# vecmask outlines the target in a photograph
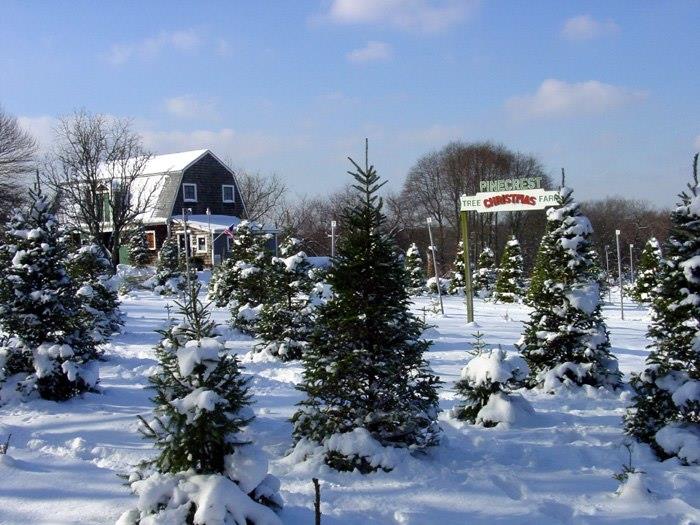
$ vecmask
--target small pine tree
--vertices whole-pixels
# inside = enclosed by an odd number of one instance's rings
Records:
[[[496,301],[500,301],[506,303],[518,302],[525,291],[525,285],[523,279],[523,259],[520,244],[513,235],[506,245],[502,257],[497,279],[495,291],[493,296]]]
[[[111,262],[104,254],[98,245],[90,244],[80,248],[68,258],[67,270],[72,279],[81,286],[76,293],[82,304],[83,314],[86,318],[86,324],[94,326],[93,338],[97,341],[104,342],[108,340],[112,334],[119,330],[124,321],[120,310],[116,292],[112,290],[108,282],[113,270]]]
[[[620,380],[616,358],[611,354],[607,328],[602,317],[598,277],[592,255],[591,239],[592,229],[590,222],[581,212],[572,195],[572,190],[564,187],[560,190],[556,208],[547,209],[548,228],[538,255],[539,274],[537,288],[531,288],[530,304],[533,308],[523,336],[518,344],[531,370],[530,382],[551,391],[562,383],[567,384],[618,387]]]
[[[150,260],[150,256],[147,243],[145,229],[143,223],[138,223],[133,230],[128,239],[128,244],[129,258],[132,264],[137,267],[143,267],[147,265]]]
[[[452,415],[458,419],[491,427],[501,422],[514,423],[511,419],[501,417],[507,412],[511,415],[518,413],[532,413],[533,409],[525,399],[518,395],[513,395],[511,391],[523,387],[530,371],[525,361],[520,355],[508,355],[500,348],[487,350],[481,333],[476,333],[472,352],[473,356],[461,372],[461,379],[455,383],[455,391],[462,400],[452,411]],[[507,403],[512,409],[505,412],[501,409]]]
[[[463,242],[459,241],[451,273],[451,277],[449,286],[448,293],[453,294],[465,294],[464,277],[465,270],[464,257],[464,249]]]
[[[94,362],[99,353],[91,334],[93,327],[81,313],[81,304],[77,296],[78,288],[66,270],[66,249],[61,240],[61,232],[58,221],[50,211],[50,202],[40,191],[31,192],[32,203],[28,213],[16,212],[8,224],[5,242],[0,248],[0,258],[4,264],[0,270],[0,326],[4,332],[16,338],[20,343],[14,346],[13,355],[5,355],[3,377],[15,373],[32,373],[25,384],[35,386],[43,399],[64,400],[94,387],[97,381],[97,368]]]
[[[643,303],[647,304],[651,303],[654,289],[657,283],[657,279],[660,272],[662,256],[660,245],[657,239],[652,237],[646,243],[641,255],[637,270],[636,279],[633,285],[629,289],[629,293],[632,298],[639,303]]]
[[[688,185],[690,191],[680,194],[680,204],[671,214],[671,232],[664,248],[665,254],[651,299],[652,320],[648,332],[652,350],[646,361],[647,367],[642,373],[633,375],[631,384],[635,392],[632,406],[625,417],[625,431],[639,440],[650,444],[660,457],[678,456],[683,462],[700,463],[697,444],[700,433],[700,357],[700,188],[698,181],[696,154],[694,161],[693,182]]]
[[[328,280],[333,290],[333,298],[319,308],[307,350],[303,355],[304,373],[299,389],[306,394],[293,418],[295,442],[303,440],[325,446],[324,461],[334,469],[367,472],[386,467],[372,463],[362,453],[344,452],[342,447],[335,447],[331,436],[362,434],[370,441],[389,447],[409,447],[417,451],[439,443],[442,434],[437,422],[438,400],[436,389],[439,380],[429,369],[422,355],[431,343],[419,337],[425,326],[409,312],[408,276],[397,252],[394,239],[386,230],[386,218],[382,211],[382,199],[376,194],[382,185],[373,166],[364,170],[351,160],[356,170],[350,174],[355,178],[355,199],[343,209],[344,231]]]
[[[268,281],[270,289],[267,300],[262,306],[256,328],[258,337],[262,342],[255,347],[256,351],[271,354],[284,361],[301,358],[311,329],[311,293],[314,286],[314,272],[305,252],[300,250],[300,240],[290,237],[280,247],[281,258],[274,257],[270,266]]]
[[[404,264],[409,277],[409,294],[417,294],[424,290],[426,282],[426,278],[423,261],[420,255],[420,251],[415,243],[412,243],[406,252],[406,256],[404,260]]]
[[[155,285],[154,291],[163,295],[167,295],[181,293],[186,287],[187,278],[184,257],[180,257],[180,249],[176,237],[170,235],[163,243],[159,252],[158,259],[156,264]],[[196,273],[192,268],[190,278],[196,281]]]
[[[483,298],[488,298],[492,296],[494,292],[498,274],[497,271],[495,257],[493,250],[489,247],[485,247],[478,257],[478,268],[474,280],[474,294]]]
[[[136,494],[159,487],[158,505],[145,504],[124,514],[119,523],[130,524],[164,522],[182,524],[195,522],[210,523],[202,517],[216,507],[218,522],[225,523],[279,523],[272,512],[264,507],[281,508],[278,480],[267,473],[266,461],[243,434],[244,429],[253,418],[248,381],[242,374],[237,357],[225,349],[223,339],[210,316],[210,310],[198,300],[200,286],[198,282],[186,293],[184,301],[178,304],[183,321],[160,333],[164,337],[155,349],[161,369],[149,379],[154,390],[155,416],[151,422],[139,416],[143,435],[154,442],[160,453],[155,459],[142,462],[138,470],[128,479]],[[217,487],[221,492],[221,498],[201,499],[201,485]],[[172,508],[181,509],[177,514]]]

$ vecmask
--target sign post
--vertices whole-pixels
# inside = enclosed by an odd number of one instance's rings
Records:
[[[433,265],[435,273],[436,284],[440,305],[442,315],[444,315],[444,307],[441,290],[441,284],[436,260],[435,249],[431,228],[432,218],[428,216],[427,221],[430,243],[430,248],[432,256]]]
[[[615,231],[616,237],[616,242],[618,262],[618,277],[620,293],[620,303],[621,319],[624,320],[624,311],[623,300],[624,296],[623,287],[623,279],[621,257],[620,240],[620,236],[621,232],[619,229]]]
[[[464,194],[460,200],[460,211],[462,238],[464,248],[465,286],[467,313],[467,323],[474,323],[473,299],[474,293],[473,288],[469,241],[469,224],[468,211],[474,211],[481,213],[492,213],[502,211],[518,211],[539,210],[556,205],[559,192],[543,190],[540,186],[541,179],[537,176],[532,178],[512,179],[489,181],[481,181],[480,186],[481,191],[471,196]]]
[[[634,244],[630,244],[629,246],[630,256],[630,275],[631,283],[633,283],[635,279],[634,275],[634,271],[633,252]]]

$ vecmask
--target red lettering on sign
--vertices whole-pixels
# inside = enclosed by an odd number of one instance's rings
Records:
[[[522,204],[531,206],[535,206],[537,202],[535,197],[517,193],[506,193],[508,194],[497,195],[484,199],[483,204],[485,208],[493,208],[491,207],[511,204]]]

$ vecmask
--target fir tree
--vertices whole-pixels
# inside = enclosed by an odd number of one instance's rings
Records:
[[[453,294],[465,294],[464,277],[465,272],[464,255],[464,249],[463,242],[459,241],[451,273],[451,278],[448,290],[448,293]]]
[[[485,298],[489,298],[494,294],[497,277],[497,272],[494,252],[491,248],[485,247],[478,257],[478,268],[474,280],[474,291],[475,295]]]
[[[161,451],[155,459],[143,462],[129,480],[136,494],[160,486],[158,505],[146,505],[123,514],[121,523],[130,524],[145,522],[192,523],[193,517],[206,515],[208,511],[201,499],[197,498],[200,485],[215,486],[228,495],[227,501],[207,500],[207,507],[220,507],[219,523],[278,523],[271,512],[261,507],[281,508],[278,480],[267,473],[266,460],[256,451],[244,433],[245,428],[253,418],[248,381],[242,374],[237,357],[225,350],[223,337],[210,317],[210,310],[197,298],[201,286],[197,282],[186,292],[184,301],[178,304],[183,321],[160,333],[164,337],[155,350],[161,369],[149,379],[154,390],[155,418],[150,422],[140,416],[142,433]],[[194,519],[198,523],[210,523],[205,519]]]
[[[80,286],[76,293],[82,304],[83,314],[86,318],[86,324],[94,326],[94,340],[102,342],[108,340],[111,335],[120,329],[123,321],[116,292],[112,290],[108,282],[113,270],[111,262],[104,254],[99,246],[95,244],[91,244],[81,247],[68,258],[67,270],[72,279]]]
[[[529,373],[528,365],[520,355],[507,355],[500,347],[487,350],[482,334],[477,332],[474,336],[473,356],[461,372],[461,379],[455,383],[455,390],[458,397],[463,400],[452,410],[452,415],[458,419],[491,427],[501,422],[513,423],[513,420],[505,420],[501,417],[504,412],[501,407],[506,404],[511,406],[510,414],[515,414],[519,412],[532,413],[533,409],[522,396],[512,394],[513,390],[520,388],[524,385]]]
[[[26,382],[28,388],[34,385],[44,399],[64,400],[94,387],[97,381],[97,368],[94,362],[99,353],[91,334],[93,327],[81,313],[81,305],[77,296],[78,288],[66,270],[66,250],[61,238],[59,223],[51,212],[49,200],[39,190],[31,193],[32,203],[28,213],[16,212],[8,224],[5,243],[0,248],[0,258],[4,263],[0,273],[0,329],[17,339],[15,344],[6,348],[1,359],[3,371],[0,375],[6,376],[15,373],[31,373]]]
[[[660,273],[662,255],[660,245],[656,238],[651,238],[646,243],[641,255],[637,270],[636,279],[633,285],[629,289],[629,293],[632,298],[639,303],[644,303],[649,304],[653,296],[653,290],[657,283],[658,274]]]
[[[572,196],[572,190],[564,187],[560,190],[556,208],[547,209],[547,233],[543,239],[538,256],[539,285],[531,290],[530,303],[533,308],[523,336],[518,345],[528,363],[531,373],[530,384],[542,386],[548,390],[556,389],[560,383],[616,387],[621,382],[616,360],[611,354],[607,328],[602,317],[598,277],[592,257],[591,239],[592,229],[590,222],[580,211]]]
[[[424,290],[426,282],[426,277],[422,258],[421,258],[419,249],[415,243],[412,243],[406,252],[404,264],[409,277],[409,294],[417,294]]]
[[[307,395],[293,418],[295,441],[305,440],[325,446],[325,462],[335,469],[368,472],[381,468],[358,453],[346,453],[333,445],[332,436],[350,433],[362,433],[382,445],[420,450],[438,443],[442,432],[437,423],[438,399],[436,388],[439,380],[429,369],[422,355],[431,343],[419,337],[425,325],[409,312],[408,276],[398,255],[393,237],[386,231],[386,218],[382,211],[382,199],[376,194],[382,185],[373,166],[362,170],[353,160],[355,200],[343,210],[344,232],[328,280],[333,290],[333,298],[319,309],[308,347],[303,357],[304,371],[303,380],[298,388]]]
[[[524,293],[525,289],[523,278],[523,259],[520,244],[513,235],[506,245],[502,257],[497,279],[495,291],[493,296],[496,301],[500,301],[506,303],[518,302],[520,298]]]
[[[268,285],[270,290],[267,300],[262,306],[256,327],[261,343],[255,347],[257,351],[269,353],[285,361],[300,358],[306,345],[311,327],[311,293],[314,286],[314,272],[305,252],[300,250],[300,240],[290,237],[280,247],[281,257],[273,257],[269,270]]]
[[[150,256],[147,243],[145,229],[143,223],[138,223],[129,237],[128,242],[129,258],[132,264],[137,267],[143,267],[147,265],[150,260]]]
[[[159,252],[156,267],[155,281],[157,290],[162,293],[173,293],[183,289],[183,275],[179,252],[179,247],[177,239],[171,235],[165,239]]]
[[[677,456],[686,463],[699,463],[700,407],[700,188],[698,184],[697,163],[697,154],[694,160],[693,182],[688,185],[690,191],[680,194],[680,204],[671,214],[671,231],[664,249],[665,257],[660,263],[660,270],[651,301],[652,321],[647,335],[652,341],[652,350],[646,360],[647,368],[640,374],[632,376],[631,384],[635,391],[633,403],[625,418],[625,431],[643,442],[650,443],[660,457]]]

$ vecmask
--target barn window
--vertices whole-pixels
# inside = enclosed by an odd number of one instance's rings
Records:
[[[196,239],[196,249],[197,253],[207,253],[207,237],[205,236],[197,236]]]
[[[225,203],[231,203],[235,202],[235,191],[233,185],[222,185],[222,201]]]
[[[196,184],[185,183],[181,186],[183,186],[183,202],[197,202],[197,188]]]

